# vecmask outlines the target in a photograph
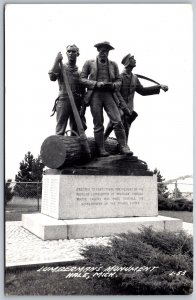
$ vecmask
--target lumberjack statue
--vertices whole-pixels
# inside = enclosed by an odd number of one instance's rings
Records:
[[[49,73],[50,80],[54,81],[58,80],[59,88],[59,93],[58,97],[55,101],[54,107],[52,116],[56,111],[56,118],[57,122],[56,127],[56,135],[64,135],[67,126],[68,118],[70,123],[71,135],[73,135],[73,132],[78,132],[78,130],[70,99],[63,72],[66,72],[65,76],[67,77],[67,83],[70,87],[74,100],[73,100],[77,110],[80,111],[84,89],[79,82],[79,75],[78,68],[76,65],[76,60],[79,55],[79,48],[75,45],[70,45],[66,47],[67,53],[68,62],[66,64],[62,64],[63,57],[61,52],[58,53],[53,66]]]
[[[53,116],[56,111],[56,134],[47,138],[43,143],[41,149],[41,156],[45,165],[53,169],[62,168],[71,164],[84,164],[91,159],[98,156],[103,157],[110,155],[121,154],[129,155],[117,159],[122,162],[124,159],[125,165],[129,160],[132,164],[136,159],[127,144],[130,126],[137,116],[133,106],[133,101],[135,92],[144,95],[160,94],[160,89],[167,91],[168,87],[144,76],[133,74],[132,71],[136,64],[135,58],[130,54],[126,55],[121,61],[125,68],[120,76],[118,68],[116,63],[108,59],[109,51],[114,49],[109,42],[102,42],[95,45],[98,51],[96,59],[86,61],[80,75],[76,64],[76,60],[79,54],[79,48],[75,45],[67,46],[67,52],[68,62],[65,64],[61,63],[63,58],[61,52],[58,53],[53,66],[49,73],[50,79],[54,81],[58,80],[59,88],[59,94],[53,109]],[[86,137],[85,132],[86,126],[84,114],[87,106],[90,106],[94,125],[94,139]],[[143,78],[155,83],[156,85],[148,87],[143,87],[138,78]],[[104,135],[104,126],[103,109],[105,110],[110,120]],[[71,137],[65,135],[68,118],[70,121]],[[113,129],[118,140],[110,139],[106,140]],[[139,167],[146,168],[141,162]],[[112,161],[112,157],[103,161]]]
[[[94,129],[94,134],[99,153],[99,156],[107,156],[110,154],[105,150],[104,141],[104,128],[103,109],[105,110],[111,122],[112,122],[114,131],[119,144],[119,150],[121,154],[133,154],[127,145],[125,131],[122,123],[121,118],[117,104],[119,103],[120,99],[118,99],[116,91],[117,92],[121,85],[121,79],[119,75],[118,67],[116,63],[108,59],[108,55],[110,50],[114,49],[109,42],[102,42],[95,45],[98,51],[98,57],[94,60],[88,60],[84,65],[80,77],[81,82],[86,89],[87,87],[87,92],[84,98],[84,101],[87,106],[90,105],[91,112],[93,117]],[[125,113],[130,114],[129,110],[124,106]]]
[[[123,58],[121,63],[123,64],[125,68],[121,75],[120,75],[122,82],[120,90],[120,92],[128,107],[131,113],[131,116],[122,113],[121,108],[120,111],[123,124],[126,134],[126,138],[128,142],[129,131],[132,123],[136,118],[138,115],[134,110],[134,101],[133,103],[135,91],[136,92],[143,96],[151,95],[160,93],[160,89],[164,90],[165,92],[168,90],[168,86],[162,85],[151,79],[141,75],[137,75],[132,73],[133,68],[136,66],[136,61],[133,55],[129,54]],[[156,83],[156,85],[148,87],[143,87],[140,82],[138,78],[138,77],[141,78],[146,79],[155,83]],[[114,127],[111,121],[110,120],[107,127],[104,136],[105,140],[106,139],[108,138]]]

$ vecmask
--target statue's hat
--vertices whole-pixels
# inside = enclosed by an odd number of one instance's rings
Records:
[[[101,47],[101,46],[106,47],[110,50],[113,50],[115,48],[111,46],[109,42],[105,41],[103,42],[101,42],[94,45],[94,47],[98,48],[97,49]]]
[[[130,53],[125,56],[123,58],[121,62],[126,68],[130,63],[130,59],[134,56],[132,55]]]

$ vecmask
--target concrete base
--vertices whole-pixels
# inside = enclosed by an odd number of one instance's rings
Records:
[[[40,213],[33,214],[22,214],[22,226],[26,229],[34,234],[40,238],[44,240],[73,239],[76,239],[94,237],[109,236],[122,233],[130,232],[138,232],[142,225],[147,227],[151,226],[155,230],[160,231],[164,230],[176,232],[182,229],[182,220],[178,219],[161,216],[153,217],[142,217],[112,218],[90,219],[59,220],[53,218]]]

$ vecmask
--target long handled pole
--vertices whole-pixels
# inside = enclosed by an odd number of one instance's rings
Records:
[[[77,126],[78,131],[80,139],[80,141],[85,150],[85,151],[88,155],[90,159],[91,156],[91,153],[87,138],[85,134],[81,120],[77,108],[75,104],[74,98],[69,84],[67,74],[62,62],[63,61],[60,61],[60,65],[62,72],[64,81],[69,98],[72,109]]]

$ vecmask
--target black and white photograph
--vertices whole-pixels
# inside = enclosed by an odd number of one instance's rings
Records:
[[[163,4],[6,4],[4,12],[5,30],[5,176],[4,189],[5,243],[4,247],[5,269],[4,294],[8,296],[101,295],[189,295],[193,293],[193,4]]]

